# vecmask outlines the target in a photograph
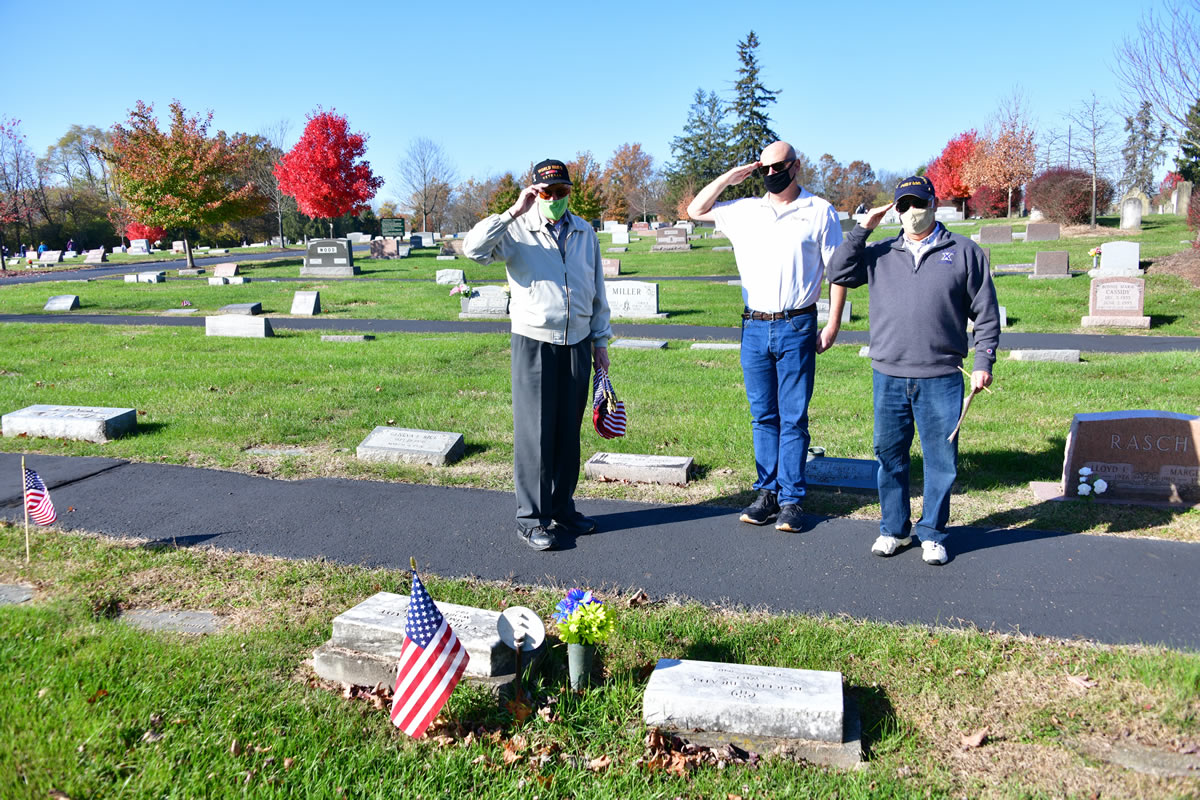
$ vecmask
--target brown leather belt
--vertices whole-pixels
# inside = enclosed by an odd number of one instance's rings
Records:
[[[793,309],[780,312],[764,312],[745,310],[741,316],[745,320],[774,321],[792,318],[798,316],[816,313],[816,306],[814,304],[798,309]]]

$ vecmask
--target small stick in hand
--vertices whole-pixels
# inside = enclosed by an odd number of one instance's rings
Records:
[[[972,377],[972,373],[967,371],[963,367],[959,366],[960,371],[969,379],[973,378]],[[988,387],[984,386],[983,389],[988,392],[992,394],[992,390]]]

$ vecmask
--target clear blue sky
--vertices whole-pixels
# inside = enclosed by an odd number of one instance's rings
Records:
[[[1032,4],[850,2],[666,3],[510,3],[318,2],[299,1],[54,3],[0,0],[0,30],[9,46],[0,88],[0,113],[17,119],[39,156],[74,123],[107,127],[123,119],[138,98],[154,103],[160,115],[175,97],[190,111],[213,110],[215,128],[253,133],[280,119],[291,120],[293,141],[318,104],[347,115],[353,129],[368,133],[368,160],[386,182],[376,201],[396,196],[398,163],[414,136],[440,142],[463,178],[526,168],[532,161],[590,150],[602,164],[622,142],[640,142],[659,166],[670,158],[669,140],[680,133],[697,87],[730,96],[737,69],[736,44],[753,28],[761,39],[758,55],[765,86],[783,91],[770,113],[775,130],[814,160],[827,151],[843,163],[862,158],[878,169],[909,170],[938,153],[950,137],[970,127],[982,128],[1001,99],[1019,87],[1038,127],[1063,127],[1062,114],[1092,93],[1117,105],[1122,102],[1110,67],[1115,46],[1151,4],[1109,1]]]

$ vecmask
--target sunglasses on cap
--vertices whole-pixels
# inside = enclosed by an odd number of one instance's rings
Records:
[[[903,213],[911,207],[922,209],[928,208],[929,202],[928,200],[911,196],[905,196],[896,201],[896,209],[898,213]]]
[[[786,171],[794,163],[795,159],[790,159],[770,164],[764,164],[759,167],[757,171],[762,177],[772,173],[780,173]]]
[[[570,186],[563,184],[554,184],[539,190],[538,194],[541,199],[560,199],[570,194]]]

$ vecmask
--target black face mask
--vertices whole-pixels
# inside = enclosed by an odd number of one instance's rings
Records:
[[[763,180],[767,190],[774,194],[780,194],[787,190],[793,181],[790,175],[790,168],[781,172],[777,172],[764,176]]]

